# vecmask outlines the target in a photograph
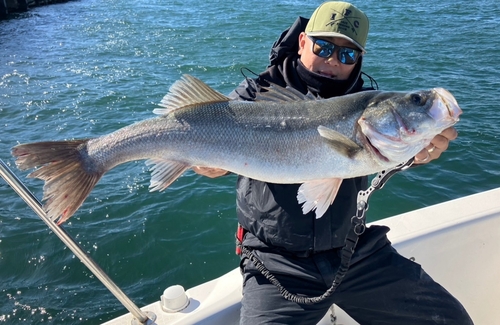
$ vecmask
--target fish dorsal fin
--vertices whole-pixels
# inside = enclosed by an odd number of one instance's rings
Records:
[[[215,90],[200,80],[190,75],[185,74],[170,87],[169,91],[162,100],[159,105],[164,108],[158,108],[153,110],[154,113],[160,115],[165,115],[179,109],[189,107],[198,104],[205,104],[230,101],[231,99]]]
[[[293,88],[289,87],[282,87],[274,83],[268,82],[271,85],[268,87],[263,87],[261,88],[267,91],[261,92],[256,93],[255,101],[271,101],[278,102],[291,101],[295,101],[314,100],[321,99],[320,97],[316,97],[310,92],[304,94],[297,90]]]
[[[302,208],[303,213],[306,214],[315,209],[315,214],[317,219],[322,217],[334,200],[342,183],[342,179],[338,178],[332,178],[330,179],[320,179],[307,182],[302,184],[299,188],[297,198],[299,204],[303,203]]]
[[[320,126],[317,128],[320,135],[327,140],[329,145],[330,145],[336,150],[345,156],[351,157],[360,150],[363,149],[359,145],[344,135],[332,129],[322,126]]]
[[[149,187],[150,191],[162,191],[170,185],[182,174],[191,166],[187,164],[182,162],[166,160],[159,158],[151,158],[146,161],[146,166],[151,166],[150,171],[152,172],[151,177],[150,185]]]

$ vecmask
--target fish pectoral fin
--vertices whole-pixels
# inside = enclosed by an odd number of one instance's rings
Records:
[[[160,158],[147,159],[146,164],[147,166],[154,165],[150,169],[151,173],[152,171],[150,185],[149,187],[150,191],[162,191],[172,184],[172,183],[191,166],[187,164],[182,162],[168,160],[164,160]]]
[[[223,102],[227,102],[231,100],[230,98],[220,93],[209,86],[202,81],[192,76],[185,74],[182,78],[174,83],[162,100],[159,105],[164,108],[158,108],[153,110],[153,113],[160,115],[165,115],[177,110],[193,106],[194,105],[218,103]]]
[[[329,178],[327,179],[320,179],[307,182],[300,186],[297,195],[297,199],[300,205],[303,203],[302,208],[303,213],[306,214],[315,209],[316,219],[321,218],[326,211],[333,202],[337,194],[343,180],[339,178]]]
[[[362,147],[344,135],[334,130],[320,125],[317,129],[321,137],[322,137],[328,141],[328,144],[345,156],[350,158],[356,153],[362,149]]]

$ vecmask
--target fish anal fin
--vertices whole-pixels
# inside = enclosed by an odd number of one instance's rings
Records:
[[[175,161],[170,160],[166,160],[159,158],[152,158],[145,161],[147,166],[153,165],[150,169],[151,173],[152,171],[150,185],[149,187],[150,191],[163,191],[169,186],[189,168],[192,167],[186,163]]]
[[[320,125],[317,129],[319,133],[323,138],[327,140],[328,144],[336,150],[345,156],[351,158],[358,152],[363,148],[355,142],[344,135],[332,129]]]
[[[158,108],[153,110],[153,113],[160,115],[165,115],[177,110],[190,107],[194,105],[207,104],[223,102],[227,102],[231,100],[230,98],[213,89],[202,81],[192,76],[185,74],[170,87],[169,91],[162,100],[159,105],[164,108]]]
[[[303,202],[302,209],[303,213],[306,214],[315,209],[316,218],[321,218],[333,202],[342,183],[342,179],[338,178],[329,178],[327,179],[320,179],[307,182],[302,184],[299,188],[297,195],[297,200],[301,205]]]

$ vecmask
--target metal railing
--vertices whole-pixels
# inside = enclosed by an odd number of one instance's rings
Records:
[[[135,305],[128,297],[109,277],[100,267],[75,241],[65,230],[49,218],[43,209],[41,202],[37,199],[17,177],[4,162],[0,158],[0,175],[12,188],[61,240],[80,260],[104,285],[123,305],[136,319],[131,323],[152,324],[156,320],[156,316],[152,313],[148,312],[144,312]]]

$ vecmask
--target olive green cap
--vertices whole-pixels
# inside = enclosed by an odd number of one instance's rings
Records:
[[[305,31],[307,35],[315,37],[340,37],[349,40],[364,52],[366,52],[365,48],[369,29],[369,21],[367,16],[360,10],[350,3],[333,1],[321,4],[313,13],[306,27]]]

